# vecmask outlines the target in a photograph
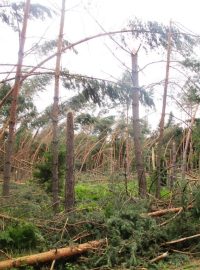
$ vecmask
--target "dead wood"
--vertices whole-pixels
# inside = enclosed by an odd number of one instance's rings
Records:
[[[160,224],[159,225],[159,226],[163,226],[167,224],[176,218],[183,210],[184,209],[180,209],[179,212],[178,212],[173,216],[171,218]]]
[[[169,254],[170,253],[166,252],[162,254],[151,260],[150,263],[153,263],[161,260],[167,257]]]
[[[162,245],[169,245],[178,243],[188,240],[200,237],[200,234],[195,234],[197,235],[194,235],[186,237],[171,241],[163,243]]]
[[[16,221],[20,221],[20,219],[13,217],[3,214],[0,214],[0,218],[3,219]]]
[[[148,213],[147,212],[147,216],[154,217],[159,217],[169,213],[175,213],[179,212],[183,210],[183,207],[176,207],[178,208],[174,208],[164,209]],[[188,206],[187,209],[190,209],[194,206]]]
[[[41,253],[21,257],[14,259],[5,260],[0,262],[0,270],[5,269],[9,269],[13,267],[18,267],[26,265],[33,265],[37,263],[42,263],[50,261],[53,261],[62,258],[70,257],[76,255],[81,254],[89,250],[95,249],[105,244],[106,244],[106,240],[100,240],[96,241],[93,241],[82,244],[75,246],[71,246],[63,248],[56,249]]]
[[[172,252],[183,254],[191,256],[198,255],[200,254],[200,252],[190,252],[182,251],[174,249],[171,249]]]

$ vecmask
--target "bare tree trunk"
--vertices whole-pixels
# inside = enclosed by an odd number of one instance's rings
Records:
[[[156,168],[155,155],[155,150],[153,146],[152,149],[152,166],[153,172]]]
[[[171,51],[171,21],[168,35],[168,42],[167,55],[166,72],[164,88],[163,99],[162,112],[159,127],[159,135],[157,149],[157,162],[156,167],[157,165],[156,190],[156,197],[158,198],[160,197],[161,181],[161,165],[162,149],[164,130],[165,115],[166,109],[167,93],[168,89],[169,75],[170,59]]]
[[[133,85],[132,106],[133,124],[133,128],[134,134],[133,132],[134,140],[135,157],[136,163],[136,168],[138,177],[139,195],[139,196],[144,197],[146,197],[147,189],[146,179],[145,172],[141,142],[141,135],[139,117],[139,89],[138,74],[137,53],[133,54],[132,52],[131,56],[132,60],[132,79]]]
[[[176,145],[175,141],[173,141],[172,148],[172,158],[171,167],[172,165],[171,171],[170,182],[169,184],[171,190],[173,188],[176,177]]]
[[[192,132],[192,128],[194,124],[195,120],[195,117],[199,107],[199,104],[198,104],[195,109],[194,113],[192,117],[191,122],[189,126],[189,128],[186,138],[185,146],[183,150],[183,158],[182,162],[181,171],[182,180],[186,179],[185,178],[185,175],[187,163],[187,153],[189,145]]]
[[[194,166],[193,161],[193,153],[194,155],[193,150],[193,144],[191,140],[190,143],[190,148],[189,159],[189,163],[190,171],[193,171],[194,167],[193,164]]]
[[[129,150],[130,152],[129,146],[130,148],[129,143],[129,135],[128,126],[129,122],[128,115],[129,106],[127,101],[127,108],[126,123],[126,152],[125,167],[125,175],[127,178],[128,181],[130,174],[130,155]]]
[[[111,140],[110,154],[110,175],[114,174],[113,173],[113,147],[112,142]]]
[[[66,169],[66,176],[65,195],[65,209],[67,210],[71,210],[74,206],[75,201],[74,180],[74,131],[73,114],[72,112],[68,112],[67,117],[67,143],[66,141],[67,149]]]
[[[22,30],[21,30],[19,47],[18,56],[18,61],[16,71],[16,76],[14,85],[12,89],[12,100],[10,112],[9,128],[9,132],[7,144],[6,149],[5,159],[4,172],[3,188],[2,192],[3,196],[9,196],[10,186],[11,164],[11,160],[13,149],[14,138],[15,130],[16,119],[17,107],[18,97],[21,85],[22,70],[22,66],[24,55],[24,49],[26,37],[26,34],[28,18],[30,7],[30,0],[27,0],[25,4],[24,11],[24,16]]]
[[[58,126],[59,104],[59,93],[60,71],[60,67],[62,50],[63,40],[63,34],[65,15],[65,0],[62,0],[62,6],[60,23],[60,27],[59,34],[57,42],[57,51],[56,62],[55,75],[54,96],[54,100],[52,112],[52,126],[53,132],[52,130],[53,135],[52,142],[52,156],[53,160],[52,169],[52,185],[53,203],[54,211],[57,211],[59,204],[59,189],[58,168],[58,150],[59,146],[58,131]]]

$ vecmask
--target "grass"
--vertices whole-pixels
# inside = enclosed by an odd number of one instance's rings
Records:
[[[78,181],[75,186],[76,200],[76,210],[82,210],[72,214],[67,217],[69,224],[79,224],[76,226],[69,226],[62,241],[60,239],[60,233],[63,229],[63,225],[66,221],[66,214],[63,210],[58,216],[54,216],[51,205],[52,201],[49,195],[44,192],[42,188],[35,183],[28,182],[24,184],[11,183],[11,195],[9,200],[0,197],[1,209],[1,214],[6,214],[21,219],[30,223],[39,222],[44,228],[40,226],[38,230],[41,230],[40,244],[37,248],[46,250],[51,249],[54,244],[59,247],[68,244],[75,237],[89,233],[89,237],[83,238],[83,242],[100,238],[105,236],[103,227],[109,232],[108,236],[110,245],[107,255],[113,258],[121,256],[127,267],[127,260],[130,259],[126,254],[136,254],[141,260],[138,264],[143,265],[143,258],[146,258],[146,266],[149,259],[158,255],[160,250],[152,250],[160,247],[155,242],[166,235],[159,235],[160,232],[154,219],[145,220],[140,214],[149,209],[146,201],[136,200],[137,194],[137,183],[132,180],[127,183],[128,194],[132,197],[126,196],[126,189],[124,181],[120,179],[111,179],[108,181],[87,181],[87,175],[84,175],[84,181]],[[183,270],[200,269],[200,260],[193,260],[189,263],[188,258],[174,254],[170,254],[169,259],[162,261],[147,269],[178,270]],[[162,193],[163,199],[167,199],[170,195],[168,188],[163,188]],[[9,225],[10,221],[5,222],[0,219],[0,226],[2,221],[4,226]],[[58,234],[51,230],[55,224]],[[147,253],[150,246],[151,250],[152,254]],[[21,231],[17,230],[18,235],[20,236]],[[14,222],[13,227],[17,229]],[[27,249],[23,251],[30,253]],[[139,239],[144,239],[141,243]],[[161,239],[161,243],[166,239]],[[10,232],[9,227],[6,231]],[[38,236],[37,229],[35,234]],[[136,246],[134,251],[134,242]],[[120,249],[120,255],[117,253]],[[114,268],[118,270],[123,268]],[[117,238],[120,242],[115,241]],[[80,221],[83,221],[82,226]],[[175,266],[176,262],[178,266]]]
[[[170,266],[170,268],[166,268],[166,270],[199,270],[200,268],[200,260],[196,259],[197,260],[193,259],[192,258],[192,262],[191,260],[190,262],[183,265],[179,267],[175,267],[171,268]]]
[[[125,183],[121,181],[117,181],[107,182],[103,181],[105,182],[88,182],[90,183],[84,182],[78,182],[75,187],[76,199],[77,207],[81,209],[84,208],[88,208],[92,209],[95,208],[99,208],[102,202],[109,200],[109,198],[121,193],[125,193],[126,189],[125,187]],[[127,187],[128,191],[131,196],[136,196],[137,194],[137,184],[133,181],[129,181],[127,185]]]

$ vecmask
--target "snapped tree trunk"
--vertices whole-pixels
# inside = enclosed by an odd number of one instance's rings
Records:
[[[73,114],[72,112],[68,112],[67,117],[67,138],[66,145],[67,150],[66,169],[66,176],[65,195],[65,209],[67,210],[71,210],[74,206],[75,200],[74,181],[74,131]]]
[[[162,149],[163,140],[164,132],[165,112],[166,112],[167,93],[168,89],[169,75],[170,59],[171,53],[171,21],[170,24],[168,35],[168,41],[167,54],[166,73],[164,86],[163,101],[162,108],[162,112],[160,121],[159,126],[159,135],[157,149],[157,160],[156,165],[157,169],[156,186],[156,197],[159,198],[160,198],[161,181],[161,177],[162,173],[161,169]]]
[[[12,99],[9,118],[9,131],[6,149],[4,167],[4,171],[3,188],[2,192],[3,196],[9,196],[10,186],[11,164],[11,159],[13,151],[13,147],[15,131],[16,118],[17,108],[18,97],[21,85],[22,71],[22,66],[24,55],[24,49],[26,37],[26,34],[28,18],[30,7],[30,0],[27,0],[25,4],[24,11],[23,25],[22,28],[20,35],[19,49],[18,54],[18,60],[17,64],[15,81],[14,85],[12,89]]]
[[[187,135],[186,136],[186,140],[185,145],[183,151],[183,158],[182,162],[181,171],[182,180],[186,179],[185,178],[186,169],[187,163],[187,154],[189,145],[192,132],[192,128],[194,124],[197,111],[198,111],[199,105],[200,104],[198,104],[195,109],[194,114],[192,116],[188,131]]]
[[[63,34],[65,15],[65,0],[62,0],[62,6],[60,24],[59,34],[57,42],[57,50],[56,61],[55,74],[54,95],[54,100],[52,112],[52,131],[53,135],[52,142],[52,161],[52,187],[53,201],[53,205],[54,211],[57,211],[59,204],[59,189],[58,168],[58,150],[59,146],[58,131],[58,126],[59,104],[59,93],[60,71],[60,67],[62,50],[63,40]]]
[[[135,157],[136,167],[138,179],[139,192],[139,196],[144,197],[145,197],[147,192],[147,188],[145,172],[143,157],[141,142],[141,133],[140,129],[139,112],[139,89],[138,74],[137,53],[133,54],[132,52],[131,56],[132,60],[132,79],[133,85],[132,104],[132,108],[133,124],[133,128],[134,134],[133,132],[134,141]]]

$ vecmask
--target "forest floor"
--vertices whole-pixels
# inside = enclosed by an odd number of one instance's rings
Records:
[[[172,268],[170,267],[171,268],[166,268],[166,270],[199,270],[200,268],[200,259],[192,259],[190,262],[183,265],[179,267]]]
[[[82,262],[78,259],[74,262],[64,262],[66,266],[60,266],[54,269],[72,270],[87,269],[105,269],[95,266],[96,261],[103,257],[99,264],[108,265],[107,269],[111,269],[120,270],[124,269],[173,270],[183,270],[200,269],[200,259],[194,259],[184,255],[171,252],[171,247],[163,247],[161,243],[198,233],[200,221],[200,216],[195,211],[194,213],[187,211],[174,216],[173,220],[171,214],[161,218],[151,218],[143,217],[142,213],[168,207],[170,200],[170,207],[182,205],[183,198],[178,199],[178,194],[174,203],[173,203],[171,195],[166,188],[162,190],[163,200],[155,203],[153,198],[147,202],[139,200],[136,196],[136,184],[132,181],[127,184],[128,194],[127,196],[125,184],[123,181],[113,182],[95,182],[79,181],[76,187],[76,210],[66,218],[66,214],[63,208],[60,209],[60,213],[55,217],[51,209],[51,197],[39,185],[34,182],[30,182],[26,184],[11,183],[11,195],[8,199],[0,198],[1,209],[0,214],[10,216],[12,219],[0,219],[0,250],[6,250],[6,254],[16,257],[47,250],[68,245],[82,243],[93,240],[107,238],[109,245],[102,255],[91,253],[80,258],[82,260],[86,262],[85,268],[81,268]],[[198,238],[197,240],[187,242],[182,245],[175,245],[174,249],[189,251],[191,245],[197,254],[200,250]],[[170,253],[169,258],[158,263],[152,265],[147,262],[169,249]],[[112,263],[116,265],[136,264],[141,265],[141,268],[135,267],[130,268],[126,266],[115,268],[111,267]],[[184,197],[184,200],[191,200],[195,201],[195,198]],[[166,221],[168,222],[164,227],[158,225]],[[41,268],[42,269],[50,269],[50,266]],[[0,255],[0,260],[4,260],[3,256]],[[200,203],[200,195],[198,198]],[[29,248],[31,244],[33,248]]]

